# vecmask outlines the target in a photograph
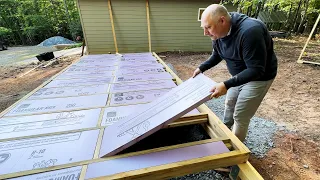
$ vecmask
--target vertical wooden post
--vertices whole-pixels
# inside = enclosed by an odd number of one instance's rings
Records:
[[[149,52],[153,51],[151,49],[151,39],[150,26],[149,11],[149,0],[146,0],[146,5],[147,17],[148,31],[148,38],[149,48]]]
[[[112,11],[111,4],[111,0],[108,0],[108,6],[110,17],[112,29],[114,41],[116,52],[117,53],[118,53],[118,49],[117,44],[116,35],[114,25]]]
[[[299,63],[303,63],[303,61],[301,59],[303,55],[303,53],[304,53],[307,46],[316,28],[318,23],[319,23],[320,18],[320,14],[319,14],[317,19],[309,36],[306,43],[305,44],[305,45],[302,51],[301,52],[301,53],[297,62]]]
[[[84,52],[84,48],[86,44],[85,41],[85,39],[83,39],[82,45],[82,49],[81,58],[83,56]]]
[[[85,39],[83,39],[85,43],[86,47],[86,54],[89,54],[90,53],[89,46],[87,44],[88,40],[87,39],[86,32],[84,28],[84,25],[82,16],[81,11],[80,4],[79,0],[77,0],[76,3],[78,10],[81,23],[81,25],[83,32],[83,38]],[[83,53],[84,51],[84,46],[83,48]]]

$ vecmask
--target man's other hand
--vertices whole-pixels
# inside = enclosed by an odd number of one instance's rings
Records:
[[[194,78],[195,77],[202,72],[201,71],[198,67],[194,72],[192,77]]]
[[[212,93],[210,98],[212,99],[213,98],[217,98],[221,96],[226,94],[227,93],[227,89],[224,83],[222,82],[221,82],[217,84],[211,89],[210,93],[211,91]]]

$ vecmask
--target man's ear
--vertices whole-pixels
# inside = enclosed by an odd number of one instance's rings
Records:
[[[221,16],[219,20],[220,21],[222,22],[220,23],[225,23],[226,21],[225,17],[223,16]]]

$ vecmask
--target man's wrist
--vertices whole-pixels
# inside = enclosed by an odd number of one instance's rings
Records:
[[[227,90],[228,89],[232,87],[232,83],[230,78],[229,80],[227,80],[223,82]]]
[[[202,74],[204,71],[205,71],[203,67],[201,66],[198,67],[198,68]]]

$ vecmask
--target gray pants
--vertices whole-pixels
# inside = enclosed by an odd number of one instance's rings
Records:
[[[252,81],[243,85],[235,87],[229,88],[227,92],[225,104],[224,119],[224,123],[230,130],[233,125],[232,131],[242,142],[246,137],[250,120],[254,115],[271,85],[274,79],[267,81]]]

